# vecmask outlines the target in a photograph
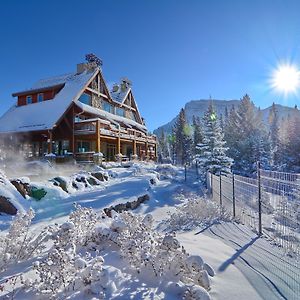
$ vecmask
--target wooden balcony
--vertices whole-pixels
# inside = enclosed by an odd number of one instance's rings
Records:
[[[121,139],[134,140],[141,142],[156,143],[157,141],[155,135],[146,135],[144,132],[130,128],[118,128],[114,125],[110,124],[107,122],[104,123],[100,120],[100,132],[101,136],[120,137]],[[96,134],[97,122],[96,118],[91,120],[87,120],[75,122],[74,127],[74,135],[83,135]]]

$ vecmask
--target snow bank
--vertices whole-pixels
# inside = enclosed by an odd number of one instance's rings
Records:
[[[162,229],[166,231],[182,231],[191,230],[196,227],[209,225],[216,221],[223,220],[230,220],[230,215],[226,211],[222,209],[214,202],[204,197],[200,197],[194,194],[190,194],[188,198],[184,198],[184,203],[176,208],[175,212],[169,215],[169,218],[161,222],[162,223],[158,226]],[[177,196],[181,198],[181,195]]]
[[[3,204],[5,200],[6,201],[7,201],[13,205],[13,207],[19,211],[24,212],[29,209],[29,202],[25,199],[22,196],[12,184],[2,171],[0,171],[0,196]],[[0,205],[0,213],[5,212],[4,207],[4,203],[3,206]],[[1,207],[2,207],[2,211],[1,212]]]
[[[107,217],[102,210],[98,213],[91,209],[77,206],[66,222],[60,225],[55,225],[43,231],[47,239],[42,239],[40,245],[46,247],[44,255],[40,256],[33,252],[31,257],[23,257],[32,265],[23,270],[22,278],[17,286],[12,286],[10,280],[6,282],[0,297],[5,295],[10,296],[13,292],[16,299],[25,299],[29,294],[31,299],[49,298],[80,299],[112,299],[116,297],[125,297],[132,293],[136,295],[139,299],[143,297],[142,288],[151,291],[163,291],[165,299],[186,299],[203,300],[210,299],[209,293],[210,287],[210,274],[213,275],[213,271],[207,272],[207,265],[200,256],[190,256],[181,245],[174,234],[162,234],[153,229],[153,219],[151,215],[141,216],[126,212],[119,214],[114,212],[111,218]],[[31,241],[25,243],[30,245]],[[46,241],[49,238],[51,242]]]

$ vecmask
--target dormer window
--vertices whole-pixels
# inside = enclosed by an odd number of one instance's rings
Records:
[[[31,104],[32,102],[32,96],[30,95],[28,96],[26,96],[26,102],[27,104]]]
[[[42,93],[38,93],[37,98],[37,102],[42,102],[44,99],[44,94]]]

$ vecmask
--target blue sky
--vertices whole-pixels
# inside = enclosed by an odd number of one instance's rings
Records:
[[[211,95],[213,99],[239,99],[247,92],[255,103],[263,109],[274,102],[292,106],[299,103],[298,95],[290,95],[286,97],[270,89],[269,78],[274,68],[281,62],[290,62],[300,67],[300,1],[278,0],[200,0],[160,0],[122,0],[84,1],[70,0],[32,1],[0,0],[0,65],[1,69],[0,92],[0,115],[14,103],[11,93],[27,88],[38,79],[66,73],[74,71],[77,63],[83,61],[86,53],[93,52],[104,61],[103,72],[107,82],[114,82],[125,75],[132,80],[134,92],[140,109],[147,122],[149,129],[152,130],[173,118],[188,100],[205,99]]]

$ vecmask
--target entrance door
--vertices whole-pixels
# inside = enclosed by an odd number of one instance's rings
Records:
[[[107,161],[111,161],[115,160],[116,150],[116,145],[114,144],[107,144],[107,156],[106,154]]]

